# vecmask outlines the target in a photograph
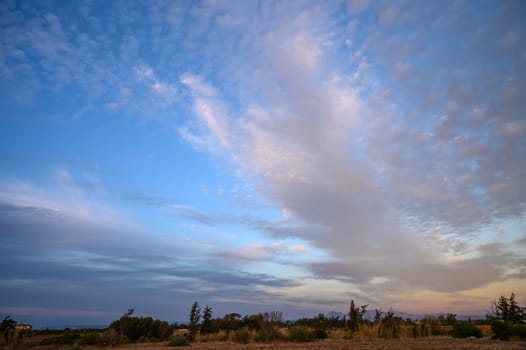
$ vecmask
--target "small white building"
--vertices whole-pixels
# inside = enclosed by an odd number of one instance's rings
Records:
[[[187,329],[175,329],[173,335],[175,336],[184,337],[186,338],[190,335],[190,331]]]
[[[32,330],[32,325],[25,323],[20,323],[15,326],[16,331],[17,330],[30,331]]]

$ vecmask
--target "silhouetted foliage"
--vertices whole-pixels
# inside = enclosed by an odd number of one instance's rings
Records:
[[[377,323],[381,322],[383,315],[383,311],[380,309],[375,309],[375,311],[374,322]]]
[[[454,326],[457,322],[456,317],[457,315],[455,314],[449,313],[445,315],[440,315],[437,317],[438,325],[441,326]]]
[[[0,325],[0,346],[10,346],[14,345],[17,341],[16,328],[17,322],[9,316],[6,316]]]
[[[525,308],[520,306],[515,299],[515,294],[511,293],[510,297],[500,296],[499,299],[494,302],[490,305],[490,309],[486,316],[487,319],[491,321],[491,326],[495,339],[504,340],[510,340],[512,336],[516,336],[519,338],[524,339],[524,334],[522,322],[526,315]]]
[[[177,335],[179,336],[176,336],[168,342],[167,346],[174,346],[176,347],[187,346],[189,345],[189,341],[186,337]]]
[[[358,331],[362,322],[367,311],[367,306],[369,305],[364,305],[359,308],[355,307],[354,300],[351,300],[350,310],[348,316],[349,314],[349,321],[348,321],[351,338],[355,335],[353,334]]]
[[[482,337],[482,331],[475,325],[468,321],[457,321],[453,326],[452,336],[456,338],[467,338],[471,337],[480,338]]]
[[[120,319],[115,321],[110,324],[109,328],[115,330],[118,336],[118,343],[124,343],[142,341],[160,341],[168,339],[172,333],[172,329],[169,324],[165,321],[158,320],[151,317],[136,317],[132,316],[134,311],[133,309],[129,309]],[[114,339],[110,339],[108,343],[114,343]]]
[[[262,341],[267,342],[277,340],[281,338],[281,334],[279,331],[279,327],[282,326],[282,312],[276,311],[268,312],[257,314],[254,319],[255,319],[257,326],[256,341]]]
[[[325,329],[322,329],[318,328],[313,331],[314,338],[319,339],[325,339],[329,336],[328,335]]]
[[[76,332],[72,332],[68,330],[65,330],[62,335],[58,337],[48,338],[43,339],[40,343],[40,345],[73,345],[78,341],[82,338],[81,337],[80,333]]]
[[[493,337],[494,339],[503,340],[510,340],[512,335],[512,330],[513,324],[509,321],[495,319],[491,321],[491,328],[493,332]]]
[[[525,340],[526,338],[526,324],[520,323],[522,324],[517,324],[513,325],[512,330],[512,336],[513,336],[521,340]]]
[[[196,301],[192,304],[189,316],[189,326],[190,334],[189,338],[190,342],[195,340],[195,336],[197,332],[199,327],[199,323],[201,316],[201,310],[197,301]]]
[[[247,343],[250,341],[250,330],[246,327],[242,327],[244,328],[237,329],[234,331],[233,336],[232,338],[234,342],[246,344]]]
[[[216,329],[225,329],[228,333],[231,331],[241,328],[243,324],[243,322],[241,319],[241,315],[237,313],[230,313],[225,315],[222,319],[216,319],[217,324]]]
[[[266,342],[285,339],[294,342],[305,342],[333,337],[345,329],[345,338],[356,337],[363,339],[370,339],[378,337],[388,339],[406,337],[424,337],[432,335],[451,335],[458,338],[482,337],[481,328],[477,327],[475,322],[467,321],[457,321],[455,313],[427,316],[419,321],[397,317],[392,310],[385,312],[376,308],[374,315],[374,322],[366,319],[367,305],[358,307],[352,299],[348,315],[342,317],[338,316],[329,318],[321,313],[314,317],[284,322],[282,312],[276,311],[243,316],[237,313],[230,313],[218,318],[212,319],[213,309],[207,305],[202,312],[197,301],[192,304],[189,316],[189,324],[178,328],[185,333],[174,336],[175,325],[170,326],[166,321],[155,320],[151,317],[134,317],[134,309],[129,309],[120,319],[115,321],[103,332],[91,329],[59,332],[55,331],[36,331],[48,335],[56,334],[57,336],[45,339],[41,344],[49,346],[64,345],[112,346],[124,343],[150,341],[160,341],[170,339],[168,346],[186,346],[191,341],[195,341],[196,334],[200,330],[201,337],[197,339],[202,342],[208,341],[229,340],[239,343],[247,343],[251,341]],[[513,293],[507,298],[502,296],[492,304],[492,311],[488,313],[486,321],[491,320],[491,326],[495,338],[503,340],[518,339],[526,340],[526,325],[521,322],[525,310],[519,306]],[[16,328],[16,322],[7,316],[0,326],[2,334],[0,346],[15,347],[16,343],[9,343],[5,337],[6,332],[21,334]],[[340,332],[331,333],[339,328]]]
[[[308,342],[316,340],[314,332],[309,329],[308,327],[300,326],[292,326],[288,331],[288,335],[287,339],[290,341],[295,342]]]
[[[86,334],[80,339],[79,345],[95,345],[100,344],[100,337],[98,332],[90,332]]]
[[[379,336],[386,339],[396,338],[400,338],[400,333],[401,327],[404,323],[404,321],[401,317],[395,316],[393,310],[389,310],[385,315],[381,321],[379,332]]]
[[[520,323],[525,316],[525,312],[523,307],[520,307],[515,298],[515,294],[511,293],[510,297],[500,296],[498,300],[494,302],[490,305],[490,309],[486,316],[490,320],[494,319],[499,320],[508,321],[512,323]]]
[[[209,334],[214,332],[214,329],[212,321],[212,308],[208,306],[206,306],[203,312],[203,321],[201,327],[200,333],[203,334]]]
[[[4,331],[14,330],[17,324],[17,322],[9,316],[6,316],[0,325],[0,332],[6,332]]]

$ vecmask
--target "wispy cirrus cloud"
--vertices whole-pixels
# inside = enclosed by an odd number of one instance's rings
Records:
[[[470,3],[385,3],[380,1],[324,2],[220,2],[174,3],[155,1],[144,4],[115,2],[102,9],[87,1],[73,7],[38,4],[3,4],[0,43],[0,72],[5,99],[25,108],[42,94],[47,102],[44,116],[56,111],[78,120],[79,129],[94,121],[93,136],[111,122],[117,139],[127,140],[123,151],[133,153],[146,143],[147,134],[124,128],[128,116],[136,117],[160,132],[171,132],[185,142],[165,143],[174,149],[151,174],[142,172],[147,166],[115,157],[115,165],[140,174],[138,182],[149,188],[108,198],[99,185],[85,189],[69,171],[56,171],[53,185],[37,185],[38,181],[2,180],[0,186],[1,222],[22,235],[3,239],[21,247],[32,237],[44,241],[37,228],[45,227],[49,241],[64,249],[57,253],[68,265],[62,270],[36,246],[31,246],[45,259],[48,278],[65,281],[80,271],[93,274],[95,284],[123,270],[123,279],[147,289],[147,281],[190,298],[201,296],[232,303],[244,298],[252,304],[305,300],[324,307],[323,296],[339,301],[353,297],[384,306],[399,299],[418,300],[432,305],[439,297],[456,306],[461,299],[470,307],[486,308],[485,295],[503,286],[524,288],[524,254],[516,247],[523,242],[525,203],[525,86],[525,55],[524,6],[516,2],[489,2],[475,8]],[[239,182],[247,194],[231,193],[217,181],[191,186],[185,179],[211,170],[200,166],[199,156],[213,161],[215,169],[231,181]],[[202,202],[181,200],[172,193],[188,191],[185,198],[199,198],[199,188],[213,189],[229,208]],[[132,219],[150,221],[159,244]],[[167,169],[171,170],[162,190],[151,190]],[[30,262],[19,273],[33,279]],[[8,118],[26,109],[6,108]],[[285,267],[283,274],[257,273]],[[126,302],[137,300],[131,291],[125,290]],[[109,237],[107,243],[97,246],[100,236]],[[236,244],[218,245],[222,238]],[[10,276],[9,284],[24,283]],[[76,146],[76,134],[67,143]],[[99,146],[91,141],[86,150]],[[8,145],[24,146],[12,140]],[[117,205],[115,197],[126,199]]]
[[[177,89],[175,85],[168,82],[162,81],[157,78],[154,73],[152,68],[146,65],[140,65],[135,68],[135,72],[140,79],[146,82],[154,93],[157,94],[162,102],[168,105],[172,104],[175,100],[177,96]]]
[[[75,317],[104,323],[132,305],[140,305],[140,312],[153,313],[168,320],[186,313],[187,306],[196,298],[222,303],[219,310],[235,307],[241,312],[249,312],[250,300],[257,295],[262,303],[276,298],[279,290],[299,285],[299,280],[255,272],[248,272],[231,265],[230,259],[217,253],[229,247],[201,247],[185,239],[184,232],[172,233],[153,232],[112,207],[111,202],[102,196],[88,195],[69,172],[60,168],[54,176],[54,182],[44,188],[13,179],[3,179],[0,183],[0,196],[1,260],[15,267],[1,272],[2,297],[10,300],[9,305],[0,305],[3,311],[14,310],[20,315],[42,322],[75,322]],[[196,216],[191,208],[168,203],[163,199],[154,197],[140,200],[150,205],[160,205],[169,211],[174,210],[176,215],[209,225],[208,221]],[[49,314],[43,305],[51,305],[56,298],[60,298],[60,310],[67,310],[77,305],[81,297],[84,310],[77,315],[60,313]],[[111,299],[119,294],[119,300],[110,307],[101,305],[100,300]],[[248,306],[240,308],[233,299],[247,300]],[[153,295],[157,295],[153,302],[144,302],[142,295]],[[166,310],[175,292],[178,302]]]
[[[470,67],[459,65],[489,48],[479,47],[472,31],[463,31],[464,41],[474,44],[456,53],[458,59],[448,62],[431,44],[430,38],[440,35],[442,30],[458,33],[460,28],[451,27],[458,15],[450,14],[451,22],[444,23],[430,10],[408,12],[394,5],[380,9],[378,24],[359,23],[351,42],[356,43],[351,49],[364,57],[354,70],[332,65],[333,60],[327,57],[335,34],[331,32],[329,9],[317,10],[315,25],[307,20],[313,13],[303,10],[291,23],[262,29],[247,52],[263,52],[262,56],[248,60],[238,71],[265,72],[258,76],[258,104],[245,100],[243,92],[215,94],[213,103],[194,95],[194,106],[206,106],[206,122],[203,129],[192,135],[193,144],[203,138],[229,150],[242,168],[263,181],[259,189],[277,205],[288,209],[304,226],[302,230],[289,232],[333,253],[338,262],[313,266],[313,271],[321,276],[345,276],[349,282],[360,284],[375,278],[384,277],[423,288],[442,291],[471,290],[508,277],[507,272],[518,264],[506,258],[509,252],[500,250],[490,253],[481,248],[473,251],[456,251],[456,262],[448,262],[450,251],[444,243],[453,241],[460,248],[465,237],[482,235],[481,229],[504,220],[522,220],[525,199],[518,188],[524,187],[524,169],[518,160],[524,157],[524,142],[504,136],[503,130],[521,133],[517,112],[525,107],[518,103],[501,103],[522,84],[513,80],[513,91],[506,80],[519,73],[495,66],[483,74],[484,91],[479,88],[481,80],[459,78],[479,75],[478,62]],[[500,19],[498,15],[485,22],[476,20],[463,24],[495,33],[509,30],[499,27]],[[430,21],[434,24],[410,35],[403,30],[420,21]],[[233,99],[244,106],[242,115],[226,112]],[[493,48],[490,55],[511,59],[508,52]],[[428,67],[428,62],[434,62],[443,75]],[[196,117],[203,118],[202,109],[196,108]],[[408,35],[414,36],[411,42],[401,43]],[[491,104],[492,120],[485,117]],[[266,45],[275,49],[266,57]],[[504,128],[493,128],[492,123],[502,124]],[[375,69],[363,62],[373,61]],[[402,257],[398,251],[412,252]],[[222,130],[236,130],[235,135]],[[461,279],[467,273],[473,278]],[[425,276],[441,276],[436,280]]]

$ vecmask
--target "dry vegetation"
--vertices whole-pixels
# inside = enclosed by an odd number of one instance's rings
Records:
[[[328,319],[322,313],[315,318],[283,322],[281,312],[273,312],[242,317],[238,314],[228,314],[221,318],[211,319],[211,308],[206,307],[203,322],[199,324],[199,308],[197,302],[193,304],[189,325],[169,325],[166,321],[155,320],[151,317],[135,317],[132,308],[118,320],[113,321],[107,329],[94,329],[50,331],[19,331],[12,327],[16,323],[8,317],[4,320],[0,348],[5,344],[10,348],[30,348],[35,350],[126,349],[156,350],[180,348],[201,350],[214,349],[308,349],[355,349],[359,350],[380,349],[501,349],[505,350],[526,349],[526,326],[523,316],[526,310],[515,304],[513,294],[509,299],[502,297],[495,307],[508,313],[495,312],[485,321],[457,321],[455,314],[426,317],[419,321],[403,319],[392,312],[383,313],[376,309],[374,322],[363,318],[365,307],[355,308],[352,301],[348,320],[337,317]]]
[[[397,340],[393,339],[387,340],[378,339],[366,340],[342,340],[330,339],[308,343],[294,343],[284,342],[239,344],[231,342],[198,342],[186,347],[170,347],[163,343],[144,343],[124,345],[110,348],[110,349],[123,350],[133,349],[148,350],[188,349],[193,350],[224,350],[228,349],[237,350],[274,350],[278,349],[289,350],[297,349],[316,350],[375,350],[386,349],[400,350],[405,349],[442,350],[450,349],[473,350],[513,350],[526,349],[526,342],[515,341],[505,342],[487,339],[457,339],[441,336],[416,339],[407,339]],[[35,347],[34,350],[56,349],[52,347]],[[85,347],[85,349],[95,350],[96,349],[103,349],[107,350],[108,348]],[[61,349],[80,349],[74,346],[72,347],[61,347]]]

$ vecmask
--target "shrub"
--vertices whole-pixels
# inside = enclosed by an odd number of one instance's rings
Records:
[[[188,346],[189,344],[189,342],[187,338],[183,336],[177,336],[168,342],[168,346],[174,346],[178,347],[183,346]]]
[[[465,338],[472,337],[481,338],[482,336],[482,331],[472,323],[465,321],[460,321],[455,323],[453,327],[452,336],[456,338]]]
[[[319,329],[319,328],[314,331],[314,337],[317,339],[326,339],[328,336],[327,332],[323,329]]]
[[[84,335],[80,341],[80,345],[95,345],[99,343],[99,334],[96,332],[91,332],[85,335]]]
[[[103,335],[99,336],[98,343],[97,345],[106,346],[113,346],[118,344],[119,342],[119,336],[116,330],[109,328],[111,329],[107,329],[101,334]]]
[[[254,338],[254,340],[257,342],[265,342],[269,341],[269,340],[264,332],[260,330],[259,330],[255,333]]]
[[[298,326],[294,326],[289,329],[288,336],[288,340],[292,341],[293,342],[307,342],[312,341],[316,338],[314,338],[315,334],[312,332],[306,327]]]
[[[493,337],[494,339],[505,340],[510,340],[512,333],[512,323],[508,321],[497,320],[493,320],[491,323],[491,328],[493,332],[494,336]]]
[[[514,324],[512,328],[512,334],[514,337],[518,337],[521,341],[522,340],[526,339],[526,324]]]
[[[81,337],[79,333],[72,333],[68,331],[65,331],[63,335],[59,337],[47,338],[43,339],[40,343],[40,345],[74,345],[77,341],[81,339]]]
[[[109,327],[117,332],[119,336],[119,341],[122,343],[142,341],[149,341],[166,340],[171,334],[170,325],[165,321],[155,320],[151,317],[138,317],[132,316],[133,312],[133,309],[131,309],[118,320],[112,322]]]
[[[282,339],[283,335],[278,331],[280,330],[272,329],[270,330],[265,330],[267,331],[262,330],[258,330],[255,335],[254,340],[257,342],[270,342]]]
[[[234,342],[246,344],[247,343],[250,341],[250,332],[248,328],[247,327],[243,327],[245,328],[238,329],[234,331],[233,336],[233,340]]]
[[[402,327],[403,319],[397,316],[394,316],[394,313],[390,311],[386,315],[381,321],[379,332],[379,336],[385,339],[396,339],[400,338],[401,329]]]

